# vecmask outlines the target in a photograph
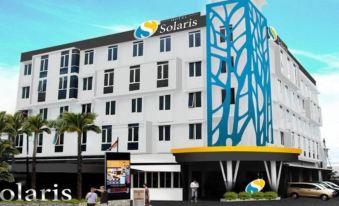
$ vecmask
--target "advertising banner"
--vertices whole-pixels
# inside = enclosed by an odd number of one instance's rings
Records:
[[[143,189],[134,189],[133,192],[133,206],[145,206],[145,190]]]
[[[130,153],[129,153],[106,152],[105,157],[105,186],[107,191],[109,195],[109,200],[124,199],[130,199],[131,172],[130,169]]]

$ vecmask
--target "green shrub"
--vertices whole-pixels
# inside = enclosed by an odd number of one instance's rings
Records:
[[[234,192],[227,192],[224,194],[224,198],[227,200],[234,200],[238,198],[238,194]]]
[[[251,194],[251,196],[252,198],[257,200],[262,199],[264,199],[264,193],[262,192],[255,192]]]
[[[275,192],[271,192],[273,191],[269,192],[265,192],[264,194],[264,198],[269,200],[276,199],[278,196],[279,195]]]
[[[251,198],[251,193],[247,192],[240,192],[239,195],[238,195],[241,200],[246,200]]]

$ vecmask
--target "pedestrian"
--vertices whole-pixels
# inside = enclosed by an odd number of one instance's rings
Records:
[[[145,206],[151,206],[150,203],[150,197],[149,190],[146,183],[142,186],[144,186],[145,192]]]
[[[199,183],[195,180],[193,180],[190,185],[191,193],[192,197],[191,198],[191,202],[197,202],[198,194]]]
[[[107,206],[108,204],[108,193],[104,186],[100,186],[100,189],[96,189],[95,191],[97,191],[101,193],[100,200],[100,205],[103,206]]]
[[[96,204],[97,197],[98,197],[96,193],[95,192],[95,188],[93,187],[91,187],[90,192],[87,193],[86,198],[87,202],[87,206],[95,206]]]

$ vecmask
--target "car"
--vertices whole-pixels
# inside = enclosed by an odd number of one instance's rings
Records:
[[[335,196],[337,196],[339,192],[339,188],[335,187],[334,187],[331,185],[325,182],[320,182],[316,184],[319,184],[329,189],[331,189],[335,191]]]
[[[288,183],[288,189],[287,191],[288,195],[295,199],[299,197],[317,197],[325,201],[327,200],[335,197],[335,191],[331,189],[329,189],[325,187],[320,184],[315,183],[303,182],[292,182]]]
[[[332,182],[328,181],[323,181],[323,183],[327,183],[327,184],[331,185],[336,188],[339,188],[339,186],[336,184]]]

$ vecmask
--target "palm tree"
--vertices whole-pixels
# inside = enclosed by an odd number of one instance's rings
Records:
[[[50,128],[54,128],[55,130],[55,134],[54,139],[56,140],[67,131],[68,127],[68,126],[65,120],[60,116],[55,120],[53,120],[49,122],[49,126]]]
[[[29,131],[32,133],[34,133],[33,150],[32,165],[32,180],[31,185],[32,189],[36,189],[36,159],[38,140],[38,135],[42,133],[46,133],[49,134],[51,133],[50,129],[48,125],[48,121],[42,118],[43,117],[39,114],[40,115],[32,116],[28,117],[27,120],[24,125],[24,130]]]
[[[76,132],[77,134],[77,198],[80,199],[82,198],[82,155],[81,144],[82,136],[84,132],[92,131],[96,133],[100,133],[101,131],[99,127],[94,124],[94,121],[96,117],[96,114],[90,113],[63,113],[61,118],[66,122],[67,126],[67,132]]]
[[[7,132],[9,127],[10,127],[9,121],[8,120],[8,116],[5,111],[1,111],[0,114],[0,138],[3,134],[3,133]]]
[[[9,126],[7,130],[8,133],[11,141],[15,144],[18,136],[22,134],[26,134],[29,135],[29,131],[25,130],[24,125],[25,122],[27,118],[24,116],[22,112],[17,112],[12,116],[13,115],[8,115],[8,118]]]
[[[1,181],[10,182],[14,182],[14,177],[10,172],[10,166],[8,163],[8,159],[18,153],[18,149],[17,151],[13,146],[11,141],[7,140],[1,140],[0,138],[0,183]]]

